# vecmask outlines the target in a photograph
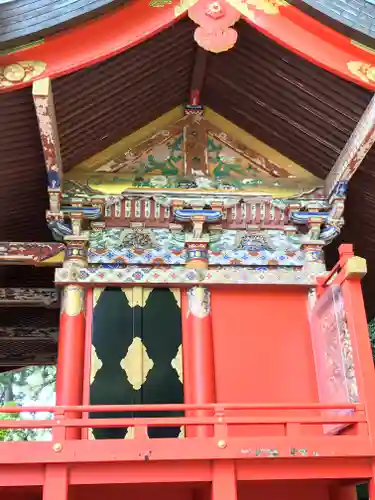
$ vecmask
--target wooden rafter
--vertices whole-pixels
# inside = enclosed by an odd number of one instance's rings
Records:
[[[190,90],[190,105],[200,105],[200,95],[202,90],[205,77],[208,58],[208,52],[201,48],[202,47],[197,47],[192,76]]]
[[[203,122],[203,115],[193,112],[187,116],[188,120],[183,130],[184,167],[185,175],[189,176],[192,175],[208,175],[207,142],[207,132]]]
[[[48,186],[49,190],[56,190],[60,189],[63,173],[58,132],[53,96],[51,82],[49,78],[44,78],[34,82],[32,92],[39,128],[42,146],[44,155],[48,181]]]
[[[327,196],[331,195],[339,182],[348,182],[355,173],[364,159],[367,153],[375,141],[375,96],[373,96],[351,135],[327,177],[325,183],[325,189]]]

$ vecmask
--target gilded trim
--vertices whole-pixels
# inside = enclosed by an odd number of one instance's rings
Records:
[[[198,318],[202,319],[206,317],[210,314],[210,294],[209,290],[205,287],[195,286],[197,287],[193,287],[187,291],[188,301],[188,305],[187,318],[190,314]]]
[[[21,61],[19,62],[13,63],[6,66],[0,67],[0,88],[7,88],[21,83],[28,82],[37,77],[43,74],[47,67],[46,63],[39,61]]]
[[[93,307],[95,308],[98,303],[99,300],[102,294],[105,289],[105,287],[96,287],[98,288],[94,288],[93,293]]]
[[[91,386],[94,381],[97,373],[101,368],[103,365],[102,361],[98,358],[95,347],[93,344],[91,347],[91,361],[90,380],[90,384]]]
[[[145,307],[148,299],[150,295],[154,288],[132,287],[127,288],[120,288],[125,295],[128,301],[129,307],[133,308],[137,306],[143,308]]]
[[[174,10],[175,17],[179,17],[183,14],[191,7],[195,5],[200,0],[180,0],[180,1],[179,5],[176,6]]]
[[[181,308],[181,292],[180,288],[170,288],[170,290],[172,293],[176,301],[178,307]]]
[[[375,82],[375,66],[365,62],[361,61],[351,61],[347,63],[347,67],[350,73],[354,74],[358,78],[367,83],[371,83]]]
[[[345,272],[345,276],[347,279],[356,278],[363,278],[367,273],[367,264],[366,259],[362,258],[358,256],[353,256],[349,258],[344,267]]]
[[[180,344],[177,351],[176,356],[172,359],[171,364],[172,367],[176,372],[181,383],[182,385],[183,383],[183,359],[182,348],[182,344]]]
[[[62,305],[61,312],[69,316],[76,316],[84,311],[84,306],[85,290],[81,286],[73,285],[68,285],[63,289]]]
[[[142,386],[147,379],[148,374],[154,366],[154,362],[148,355],[147,350],[140,337],[134,337],[132,344],[129,347],[126,356],[121,360],[120,365],[124,371],[129,382],[132,386],[134,390],[140,390]]]

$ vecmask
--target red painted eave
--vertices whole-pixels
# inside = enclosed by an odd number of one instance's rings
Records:
[[[149,0],[137,0],[116,11],[47,39],[40,45],[16,52],[0,58],[1,67],[20,61],[41,61],[46,63],[46,70],[37,78],[44,77],[56,78],[102,61],[130,48],[153,36],[174,23],[182,14],[176,14],[176,6],[180,4],[177,0],[172,0],[171,4],[160,7],[151,7]],[[353,44],[351,39],[328,27],[292,5],[280,5],[278,11],[271,14],[255,8],[249,0],[245,13],[242,9],[243,18],[254,27],[283,46],[319,66],[339,76],[371,90],[375,90],[375,81],[370,70],[375,66],[375,54]],[[31,80],[13,84],[11,87],[0,87],[0,91],[8,91],[20,88],[31,84]],[[359,70],[354,72],[349,66],[354,61]],[[231,4],[238,6],[236,0],[230,0]]]

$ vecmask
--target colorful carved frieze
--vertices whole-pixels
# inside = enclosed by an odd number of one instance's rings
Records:
[[[91,231],[88,255],[89,263],[94,264],[145,265],[185,265],[187,257],[187,251],[185,247],[185,241],[186,235],[182,230],[173,232],[168,229],[128,228],[111,228],[100,231]],[[294,266],[301,267],[304,263],[304,253],[301,249],[301,235],[289,235],[282,230],[271,231],[273,230],[255,231],[215,230],[208,233],[208,264],[214,266],[226,265],[249,266]]]
[[[57,268],[55,275],[55,282],[59,285],[75,284],[89,287],[101,283],[101,284],[129,286],[144,286],[165,284],[194,286],[199,285],[223,285],[232,286],[236,284],[246,285],[263,284],[298,285],[311,286],[316,285],[316,276],[297,268],[287,269],[274,269],[266,266],[258,268],[222,267],[208,270],[196,269],[189,269],[183,266],[161,267],[146,266],[144,267],[130,266],[120,269],[99,267],[95,266],[81,269],[67,268]]]

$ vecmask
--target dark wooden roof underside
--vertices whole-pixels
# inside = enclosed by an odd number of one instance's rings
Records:
[[[0,51],[40,40],[46,36],[57,33],[62,30],[67,29],[117,8],[125,4],[127,0],[14,0],[14,1],[0,5]]]
[[[244,23],[236,25],[240,38],[234,50],[218,55],[209,54],[202,96],[203,103],[318,176],[325,178],[371,98],[370,92],[325,71],[289,52]],[[193,38],[194,24],[185,19],[148,41],[100,64],[53,81],[53,87],[64,168],[69,169],[178,105],[187,102],[196,48]],[[0,241],[44,241],[52,239],[45,225],[44,211],[47,207],[46,183],[42,151],[29,87],[19,91],[0,95]],[[333,264],[337,258],[337,244],[342,241],[355,243],[356,253],[368,259],[369,273],[363,282],[369,319],[375,316],[375,234],[375,151],[371,150],[351,184],[345,213],[346,225],[341,237],[327,251],[328,264]],[[52,271],[48,269],[31,269],[23,267],[0,267],[0,286],[52,286]],[[51,326],[56,325],[56,320],[50,316]]]

